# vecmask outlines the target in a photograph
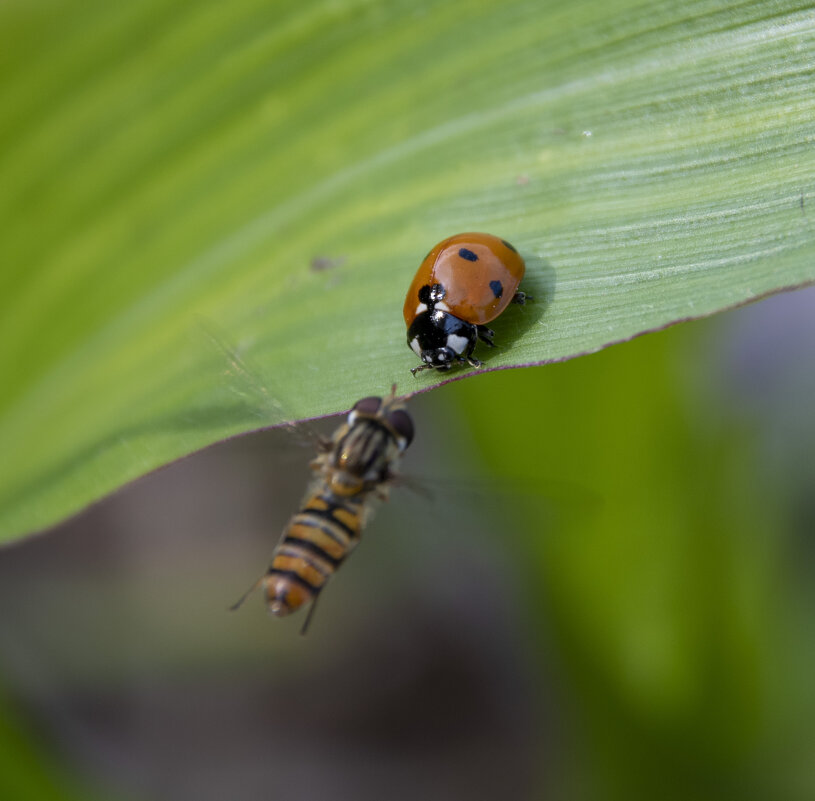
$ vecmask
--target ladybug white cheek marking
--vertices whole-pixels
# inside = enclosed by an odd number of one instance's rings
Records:
[[[450,312],[449,306],[443,301],[439,301],[434,304],[434,309],[443,311]]]
[[[447,338],[446,345],[456,354],[461,355],[466,349],[470,341],[465,337],[453,334],[449,334]]]
[[[427,305],[423,303],[419,303],[416,308],[415,315],[417,316],[422,313],[426,311],[428,309]]]
[[[411,340],[410,345],[411,349],[415,352],[417,356],[421,357],[421,348],[419,344],[419,340],[418,337],[415,337]]]

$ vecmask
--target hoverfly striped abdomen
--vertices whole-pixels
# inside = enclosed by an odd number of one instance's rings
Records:
[[[402,402],[395,398],[395,385],[389,396],[364,398],[354,405],[345,423],[339,427],[311,465],[318,475],[300,510],[290,520],[274,553],[268,571],[232,609],[239,607],[256,586],[263,586],[269,613],[284,617],[309,602],[315,602],[324,585],[358,543],[374,498],[387,498],[388,482],[394,478],[398,459],[413,439],[413,423]],[[303,628],[304,633],[309,622],[311,611]]]
[[[339,500],[320,483],[320,487],[307,499],[303,507],[290,521],[274,554],[268,571],[262,580],[269,610],[272,614],[283,616],[292,612],[304,604],[314,599],[325,583],[359,541],[365,513],[365,496]]]

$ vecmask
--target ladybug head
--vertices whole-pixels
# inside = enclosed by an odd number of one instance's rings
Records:
[[[452,348],[445,346],[443,347],[427,349],[421,351],[420,356],[425,367],[431,367],[440,370],[447,370],[458,360],[458,356]]]
[[[418,295],[419,302],[426,305],[429,310],[435,309],[436,304],[441,303],[447,294],[443,285],[438,283],[430,285],[425,285],[419,290]]]
[[[435,309],[417,315],[407,332],[408,345],[422,361],[422,366],[413,370],[432,368],[439,370],[448,370],[453,364],[468,360],[477,340],[477,327],[445,311]]]

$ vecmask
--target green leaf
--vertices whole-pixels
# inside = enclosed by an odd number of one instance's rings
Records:
[[[371,2],[346,0],[178,4],[167,0],[123,4],[67,0],[0,8],[0,261],[3,271],[0,298],[0,535],[4,540],[52,524],[139,475],[223,437],[273,422],[255,393],[226,375],[228,363],[197,321],[200,314],[224,332],[294,419],[335,412],[398,381],[402,392],[440,384],[443,375],[409,376],[416,359],[405,347],[400,305],[421,258],[436,241],[461,230],[485,230],[513,241],[528,262],[524,287],[537,301],[525,309],[511,308],[495,325],[500,348],[483,355],[489,368],[565,359],[685,319],[702,316],[815,280],[815,238],[810,206],[815,195],[814,19],[808,4],[791,2],[654,4],[642,2]]]

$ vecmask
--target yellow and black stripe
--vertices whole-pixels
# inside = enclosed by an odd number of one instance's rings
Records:
[[[314,600],[326,582],[358,543],[364,521],[366,492],[350,498],[340,498],[321,484],[286,527],[281,541],[274,552],[270,567],[262,579],[269,611],[278,616],[284,616],[296,610],[304,604]]]

